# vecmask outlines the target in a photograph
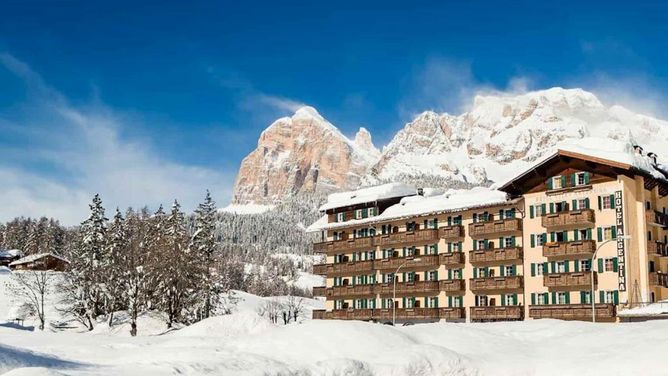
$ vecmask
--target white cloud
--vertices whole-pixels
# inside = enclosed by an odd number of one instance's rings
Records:
[[[30,104],[31,114],[16,122],[14,129],[21,129],[27,146],[22,151],[23,157],[37,163],[24,164],[31,167],[0,166],[0,177],[3,193],[0,197],[0,220],[6,220],[16,216],[53,216],[68,224],[76,224],[87,216],[87,205],[93,194],[100,193],[107,208],[148,205],[153,208],[162,203],[169,206],[174,199],[178,199],[186,210],[192,210],[208,189],[223,203],[231,194],[231,187],[235,172],[224,172],[164,159],[153,145],[154,140],[130,139],[122,136],[128,128],[142,125],[135,120],[102,104],[86,107],[71,105],[61,93],[45,84],[41,77],[26,64],[7,54],[1,54],[0,64],[23,80],[31,93]],[[54,170],[47,175],[45,168]],[[5,118],[4,123],[12,124]]]
[[[306,104],[287,98],[260,93],[255,95],[255,97],[251,100],[255,100],[261,103],[271,107],[277,110],[295,112]]]

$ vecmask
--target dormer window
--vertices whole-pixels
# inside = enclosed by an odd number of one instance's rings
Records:
[[[337,213],[337,222],[344,222],[345,220],[345,212],[340,212],[342,213]]]
[[[575,174],[575,184],[576,186],[580,186],[588,184],[588,174],[584,172],[579,172]]]
[[[363,214],[362,209],[357,209],[355,212],[355,219],[359,219],[363,218]]]
[[[552,181],[552,185],[551,189],[559,189],[563,188],[562,180],[562,176],[554,176],[556,177],[552,177],[551,183]]]

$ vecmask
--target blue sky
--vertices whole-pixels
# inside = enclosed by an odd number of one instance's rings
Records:
[[[605,103],[617,103],[663,117],[668,76],[668,4],[660,2],[568,2],[400,1],[276,2],[138,2],[3,1],[0,23],[0,175],[4,191],[0,220],[19,215],[55,215],[72,224],[81,221],[91,194],[101,192],[108,206],[155,205],[179,198],[190,210],[209,188],[221,205],[228,202],[233,179],[241,159],[254,148],[259,134],[274,118],[290,114],[298,104],[310,104],[350,136],[361,124],[369,129],[380,147],[416,113],[429,109],[457,113],[465,110],[477,92],[518,92],[555,86],[581,87],[595,92]]]

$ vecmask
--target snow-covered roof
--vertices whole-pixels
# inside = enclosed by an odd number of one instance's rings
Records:
[[[45,257],[50,256],[65,262],[69,264],[69,261],[61,256],[58,255],[54,253],[38,253],[40,254],[35,254],[24,257],[9,264],[11,266],[12,266],[29,263]]]
[[[0,250],[0,258],[10,258],[19,257],[23,255],[23,253],[21,250],[15,249],[11,249],[13,250]]]
[[[444,193],[424,196],[418,195],[405,197],[397,204],[391,206],[377,216],[362,219],[328,223],[326,215],[308,227],[306,232],[313,232],[350,226],[375,223],[415,216],[462,211],[482,207],[486,207],[515,202],[507,200],[507,193],[483,187],[476,187],[468,190],[449,190]]]
[[[415,195],[417,191],[414,186],[402,183],[389,183],[382,185],[364,188],[353,191],[333,193],[328,196],[327,202],[320,207],[319,211],[324,211],[336,208],[350,206],[358,204],[373,202],[380,200],[406,196]]]
[[[660,163],[654,165],[652,159],[645,154],[641,155],[635,151],[634,145],[629,142],[597,137],[586,137],[581,139],[570,139],[558,144],[555,151],[540,158],[533,163],[528,169],[498,186],[503,187],[520,178],[530,173],[537,167],[543,164],[549,160],[561,154],[578,155],[587,158],[595,159],[601,162],[620,167],[630,169],[634,169],[646,173],[655,178],[668,183],[668,167]]]

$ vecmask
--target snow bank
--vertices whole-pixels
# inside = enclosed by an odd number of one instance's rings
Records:
[[[353,191],[334,193],[330,194],[326,203],[319,208],[320,212],[340,207],[354,205],[364,203],[374,202],[379,200],[412,195],[416,195],[416,187],[401,183],[389,183],[387,184],[365,188]]]
[[[660,316],[664,315],[668,317],[668,300],[662,301],[650,304],[643,307],[639,307],[628,309],[618,311],[618,316],[623,317],[641,317]]]

